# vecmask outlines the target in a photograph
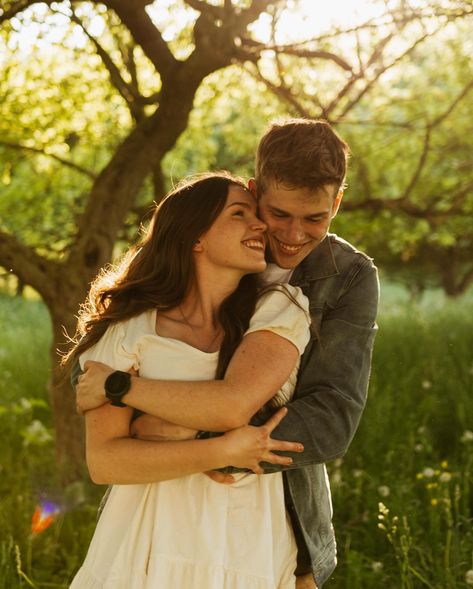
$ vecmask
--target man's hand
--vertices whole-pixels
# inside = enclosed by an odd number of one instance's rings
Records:
[[[142,440],[155,441],[174,441],[194,439],[198,431],[193,429],[178,425],[154,416],[143,414],[132,422],[130,430],[131,436]]]
[[[79,377],[76,389],[76,403],[77,411],[81,414],[89,410],[94,409],[108,402],[105,393],[104,386],[106,378],[114,371],[114,369],[102,363],[89,360],[85,362],[84,369],[84,373]]]
[[[317,587],[314,580],[313,575],[309,573],[309,574],[298,576],[296,578],[296,589],[317,589]]]

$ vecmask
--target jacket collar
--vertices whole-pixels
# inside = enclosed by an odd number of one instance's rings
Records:
[[[295,269],[291,280],[291,284],[299,286],[307,285],[309,282],[330,277],[339,274],[339,272],[332,249],[330,235],[329,233],[324,239]]]

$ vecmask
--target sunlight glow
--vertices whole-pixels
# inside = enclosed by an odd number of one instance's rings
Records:
[[[345,28],[354,27],[371,19],[381,16],[386,9],[385,3],[371,0],[330,0],[330,2],[316,2],[312,0],[289,0],[279,19],[276,35],[276,42],[281,45],[311,38],[330,31],[335,27]],[[251,28],[261,41],[269,43],[271,38],[271,16],[264,13],[260,18]]]

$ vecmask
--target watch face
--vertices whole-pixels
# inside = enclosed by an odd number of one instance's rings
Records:
[[[111,401],[111,405],[119,407],[126,407],[126,404],[122,402],[123,396],[129,391],[131,384],[131,374],[121,371],[115,371],[107,377],[104,385],[106,397]]]
[[[129,388],[130,378],[130,374],[120,371],[115,371],[106,379],[105,386],[106,391],[112,396],[119,396],[125,394]]]

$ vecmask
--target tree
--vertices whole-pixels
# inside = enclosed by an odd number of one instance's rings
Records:
[[[212,3],[201,0],[184,0],[167,5],[149,0],[107,0],[103,2],[4,0],[0,14],[3,41],[7,47],[26,23],[33,20],[43,32],[56,24],[63,32],[60,51],[74,55],[83,71],[76,75],[84,87],[82,91],[69,87],[72,77],[64,75],[62,91],[56,94],[55,79],[40,96],[17,91],[18,101],[12,101],[12,109],[26,96],[29,105],[38,102],[38,112],[33,121],[24,118],[13,136],[3,137],[0,145],[9,158],[3,173],[11,176],[20,166],[30,166],[38,175],[38,191],[51,194],[49,203],[43,202],[40,219],[32,217],[35,202],[25,206],[25,223],[19,229],[3,219],[0,228],[0,263],[41,294],[50,312],[53,326],[51,397],[56,430],[59,465],[72,465],[70,476],[75,477],[83,456],[81,420],[76,415],[73,397],[66,383],[61,383],[57,362],[57,349],[64,342],[63,329],[74,333],[76,311],[98,269],[112,259],[114,247],[133,209],[164,194],[165,176],[162,164],[188,125],[198,91],[210,75],[232,67],[244,68],[235,84],[251,75],[289,106],[290,111],[309,115],[307,104],[319,104],[315,113],[337,122],[355,109],[383,75],[407,57],[430,35],[423,27],[411,28],[411,24],[433,16],[410,10],[405,1],[376,22],[370,21],[354,29],[356,63],[350,63],[339,48],[337,53],[327,36],[300,42],[278,42],[277,23],[289,4],[282,0],[224,0]],[[273,18],[273,42],[260,42],[251,26],[263,13]],[[97,92],[104,112],[97,118],[88,109],[88,93]],[[65,167],[57,177],[41,178],[42,169],[52,165]],[[469,13],[469,6],[456,1],[457,12],[444,18],[456,18]],[[325,81],[332,67],[338,68],[338,82],[329,87]],[[72,120],[79,109],[86,125],[79,133]],[[391,39],[402,38],[401,52],[389,52]],[[3,96],[10,96],[13,83],[4,73]],[[297,86],[302,77],[293,75],[297,69],[308,74],[305,88]],[[98,120],[106,135],[94,133],[94,120]],[[170,21],[176,30],[173,35],[163,34]],[[220,144],[219,157],[230,158]],[[41,80],[49,79],[47,71],[41,71]],[[307,97],[305,102],[298,101],[298,92]],[[56,104],[65,98],[62,112]],[[61,193],[61,205],[56,204],[57,193]],[[25,160],[25,152],[37,159]],[[25,116],[29,109],[18,109]],[[74,43],[81,38],[82,48]],[[49,119],[43,115],[50,108]]]
[[[469,43],[472,8],[466,3],[459,2],[452,4],[432,5],[424,12],[394,11],[384,14],[398,24],[396,33],[381,23],[368,34],[364,26],[342,32],[344,44],[352,50],[343,60],[337,50],[339,32],[335,31],[292,49],[292,53],[279,56],[264,69],[260,62],[252,68],[256,77],[264,82],[271,92],[283,100],[294,114],[311,118],[323,117],[339,128],[352,149],[352,170],[349,177],[349,189],[342,205],[343,214],[333,224],[344,236],[365,247],[389,273],[417,289],[430,285],[441,286],[449,297],[463,294],[473,282],[473,235],[469,228],[473,206],[472,147],[472,126],[469,105],[473,91],[473,70],[469,52]],[[302,65],[294,76],[296,57],[324,59],[315,75],[310,65]]]

